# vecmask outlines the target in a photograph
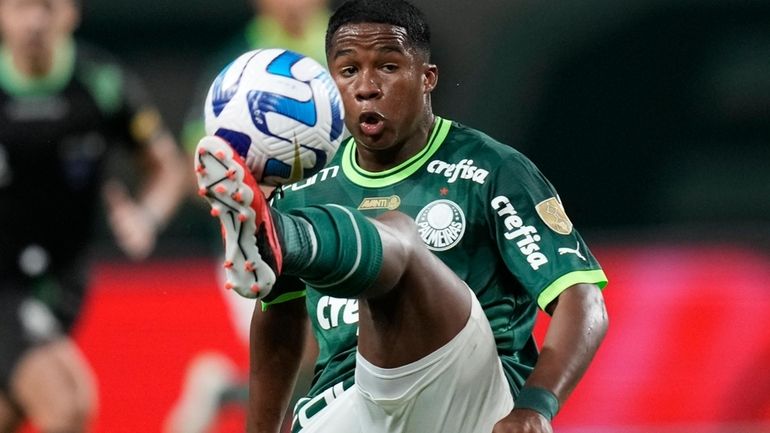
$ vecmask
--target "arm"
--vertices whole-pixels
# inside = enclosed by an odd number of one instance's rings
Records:
[[[147,257],[154,247],[158,232],[169,221],[177,207],[185,196],[189,170],[182,153],[171,136],[166,131],[156,134],[146,145],[141,147],[142,151],[141,157],[147,166],[138,201],[131,197],[124,185],[116,181],[110,181],[105,185],[103,193],[108,209],[109,221],[119,246],[133,259],[138,260]]]
[[[608,325],[608,318],[601,292],[597,286],[592,284],[575,284],[560,294],[545,310],[552,316],[538,361],[524,386],[542,388],[555,394],[561,408],[587,369],[606,333]],[[496,433],[533,432],[552,432],[550,421],[538,412],[530,409],[514,408],[509,415],[499,422],[492,431]]]
[[[252,433],[278,433],[281,427],[294,388],[302,358],[307,330],[307,314],[303,298],[272,305],[265,311],[261,311],[261,306],[258,302],[252,318],[250,346],[249,411],[247,421],[247,432]]]
[[[185,194],[187,183],[192,166],[188,165],[183,153],[169,133],[162,133],[148,144],[144,155],[152,168],[140,194],[140,205],[151,212],[160,227],[164,226],[171,218]]]

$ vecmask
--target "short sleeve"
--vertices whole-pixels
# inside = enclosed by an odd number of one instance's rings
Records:
[[[543,309],[569,286],[579,283],[593,283],[602,288],[606,285],[607,279],[600,265],[570,220],[555,189],[530,160],[515,151],[502,157],[501,163],[492,174],[490,181],[485,184],[485,198],[488,204],[487,218],[502,258],[511,274]]]

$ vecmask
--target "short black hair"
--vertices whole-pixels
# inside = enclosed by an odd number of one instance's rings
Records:
[[[406,30],[408,41],[417,49],[422,51],[430,58],[430,29],[425,16],[417,7],[405,0],[346,0],[330,17],[325,38],[325,47],[328,55],[334,33],[341,27],[348,24],[367,23],[376,23],[387,24],[401,27]]]

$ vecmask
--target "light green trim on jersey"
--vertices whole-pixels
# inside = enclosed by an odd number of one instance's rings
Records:
[[[32,78],[25,76],[17,70],[13,64],[12,56],[8,48],[4,46],[0,50],[0,86],[8,93],[15,96],[37,96],[55,93],[63,89],[72,77],[75,63],[75,45],[74,40],[68,39],[62,42],[62,46],[55,50],[53,63],[50,72],[41,78]]]
[[[597,284],[601,290],[607,285],[607,278],[602,269],[595,270],[576,271],[565,274],[552,283],[541,292],[538,298],[538,305],[544,311],[548,304],[558,297],[562,292],[574,284],[585,283]]]
[[[453,122],[435,115],[435,123],[426,145],[416,154],[402,163],[390,169],[380,172],[372,172],[362,169],[356,161],[355,142],[351,141],[345,148],[341,164],[343,172],[351,182],[360,186],[370,188],[380,188],[389,186],[404,180],[420,169],[439,148],[446,138]]]
[[[102,111],[108,113],[114,113],[119,109],[123,100],[123,76],[122,72],[118,66],[111,64],[101,64],[97,65],[91,65],[86,71],[86,79],[85,83]]]
[[[302,291],[289,292],[282,294],[275,299],[269,302],[262,301],[261,304],[262,311],[265,311],[272,305],[283,303],[292,300],[304,297],[306,296],[306,290],[300,290]]]

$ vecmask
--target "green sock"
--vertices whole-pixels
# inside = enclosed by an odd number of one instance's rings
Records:
[[[279,235],[278,237],[282,247],[283,259],[282,273],[289,275],[298,275],[316,255],[317,243],[313,227],[307,220],[294,216],[285,213],[281,213],[274,209],[270,208],[271,215]]]
[[[284,214],[273,212],[273,218],[281,235],[283,251],[283,273],[299,277],[313,288],[324,294],[342,298],[354,297],[372,285],[377,277],[382,265],[382,244],[376,228],[369,220],[356,210],[336,205],[321,205],[291,210]]]

